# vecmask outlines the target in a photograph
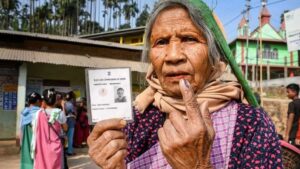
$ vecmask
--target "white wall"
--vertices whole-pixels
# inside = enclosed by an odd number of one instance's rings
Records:
[[[28,78],[32,78],[39,79],[44,80],[42,79],[59,80],[66,80],[70,81],[70,86],[72,89],[76,88],[80,88],[81,96],[85,96],[85,69],[86,68],[61,65],[44,64],[40,63],[28,63],[27,67],[28,69]]]

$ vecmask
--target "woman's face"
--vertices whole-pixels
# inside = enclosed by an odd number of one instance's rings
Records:
[[[185,79],[189,81],[195,91],[203,87],[211,73],[211,68],[209,64],[207,42],[201,31],[194,25],[187,12],[184,8],[178,7],[174,7],[163,10],[158,16],[152,28],[150,43],[151,44],[150,55],[150,60],[154,67],[155,72],[160,82],[162,87],[170,96],[181,97],[181,93],[179,87],[179,79]]]

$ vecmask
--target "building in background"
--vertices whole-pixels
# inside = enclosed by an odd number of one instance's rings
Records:
[[[247,22],[244,16],[238,26],[238,36],[229,44],[232,51],[234,57],[244,73],[248,68],[248,80],[254,82],[260,79],[259,75],[260,63],[260,37],[262,41],[262,59],[263,75],[262,73],[263,80],[267,80],[285,78],[297,76],[300,76],[299,59],[299,52],[289,52],[287,48],[287,44],[285,34],[285,24],[284,20],[281,20],[281,25],[278,30],[271,25],[270,21],[271,15],[267,8],[263,7],[260,14],[261,16],[261,34],[260,31],[260,26],[259,26],[251,32],[247,31],[248,29]],[[248,37],[248,50],[247,47],[247,35]],[[247,50],[248,52],[248,58],[247,55]]]
[[[58,91],[63,92],[74,91],[77,97],[86,96],[85,75],[85,69],[88,68],[127,67],[131,67],[132,74],[133,92],[138,92],[140,83],[140,74],[144,75],[147,69],[140,63],[141,47],[132,46],[100,41],[95,41],[70,37],[66,37],[50,35],[31,33],[8,31],[0,30],[0,122],[0,140],[5,139],[15,139],[19,132],[19,121],[20,114],[25,105],[25,98],[28,93],[35,91],[40,93],[47,88],[54,88]]]
[[[141,27],[133,28],[129,29],[125,29],[113,31],[106,32],[79,36],[81,38],[85,39],[96,40],[112,42],[123,44],[125,44],[135,46],[142,46],[144,43],[144,35],[145,27],[143,26]]]

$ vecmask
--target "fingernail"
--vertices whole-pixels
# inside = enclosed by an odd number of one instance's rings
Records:
[[[190,84],[188,80],[184,79],[183,78],[184,82],[184,83],[186,87],[186,88],[190,88]]]
[[[125,120],[121,120],[120,123],[122,126],[126,126],[126,122],[127,123]]]

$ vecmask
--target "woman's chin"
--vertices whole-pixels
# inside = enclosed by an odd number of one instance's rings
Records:
[[[182,95],[178,84],[177,87],[173,86],[171,87],[167,87],[169,86],[164,87],[164,91],[166,92],[169,97],[182,98]]]

